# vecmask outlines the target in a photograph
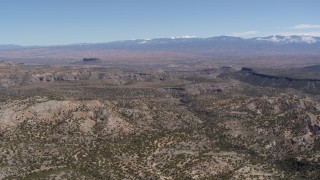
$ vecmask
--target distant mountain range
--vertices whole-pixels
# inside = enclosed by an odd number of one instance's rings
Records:
[[[0,50],[28,49],[33,48],[60,48],[72,50],[99,50],[103,49],[114,50],[157,50],[200,51],[204,50],[241,51],[262,51],[266,50],[277,51],[320,51],[320,37],[316,37],[305,35],[284,36],[274,35],[274,36],[250,38],[251,39],[246,39],[238,37],[226,36],[221,36],[206,38],[200,38],[188,36],[165,38],[146,39],[142,39],[119,41],[104,43],[91,43],[52,46],[31,46],[9,45],[0,45]]]
[[[0,50],[3,50],[16,49],[26,48],[28,46],[24,47],[19,45],[6,44],[2,44],[1,46],[0,44]]]

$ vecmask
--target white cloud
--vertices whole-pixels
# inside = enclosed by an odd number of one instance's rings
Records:
[[[259,34],[259,32],[257,31],[247,31],[245,32],[235,32],[231,34],[231,36],[242,37],[249,37]]]
[[[299,24],[292,27],[294,29],[320,29],[320,24]]]
[[[320,31],[313,31],[309,32],[285,32],[278,33],[276,34],[286,36],[299,35],[307,35],[316,37],[320,37]]]

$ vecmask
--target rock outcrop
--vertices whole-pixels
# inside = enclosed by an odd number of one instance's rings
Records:
[[[262,86],[278,88],[291,88],[302,91],[307,93],[316,94],[320,94],[320,79],[301,79],[295,78],[270,75],[256,72],[252,69],[248,68],[242,68],[242,70],[236,73],[235,73],[233,77],[243,82],[254,85],[258,86]]]

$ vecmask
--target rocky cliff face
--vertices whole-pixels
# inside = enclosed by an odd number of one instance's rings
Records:
[[[302,91],[307,93],[316,94],[320,94],[320,79],[302,79],[287,77],[270,75],[256,72],[253,70],[249,68],[243,68],[242,70],[234,75],[234,77],[240,80],[249,84],[260,86],[274,87],[277,88],[291,88]]]
[[[11,75],[6,75],[0,76],[0,88],[5,88],[15,86],[24,85],[28,85],[36,83],[61,82],[59,81],[84,81],[97,80],[102,81],[108,84],[118,85],[136,81],[147,81],[153,79],[161,79],[162,76],[158,72],[152,73],[138,72],[109,72],[107,71],[99,72],[99,70],[86,70],[82,71],[76,70],[70,71],[45,72],[22,72],[17,74]]]

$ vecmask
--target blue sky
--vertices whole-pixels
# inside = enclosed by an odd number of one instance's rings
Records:
[[[320,36],[320,0],[0,0],[0,44],[43,45],[104,42],[129,39],[183,36],[209,37],[223,35],[229,35],[245,37],[261,36],[277,34],[283,35],[300,34],[307,34]]]

